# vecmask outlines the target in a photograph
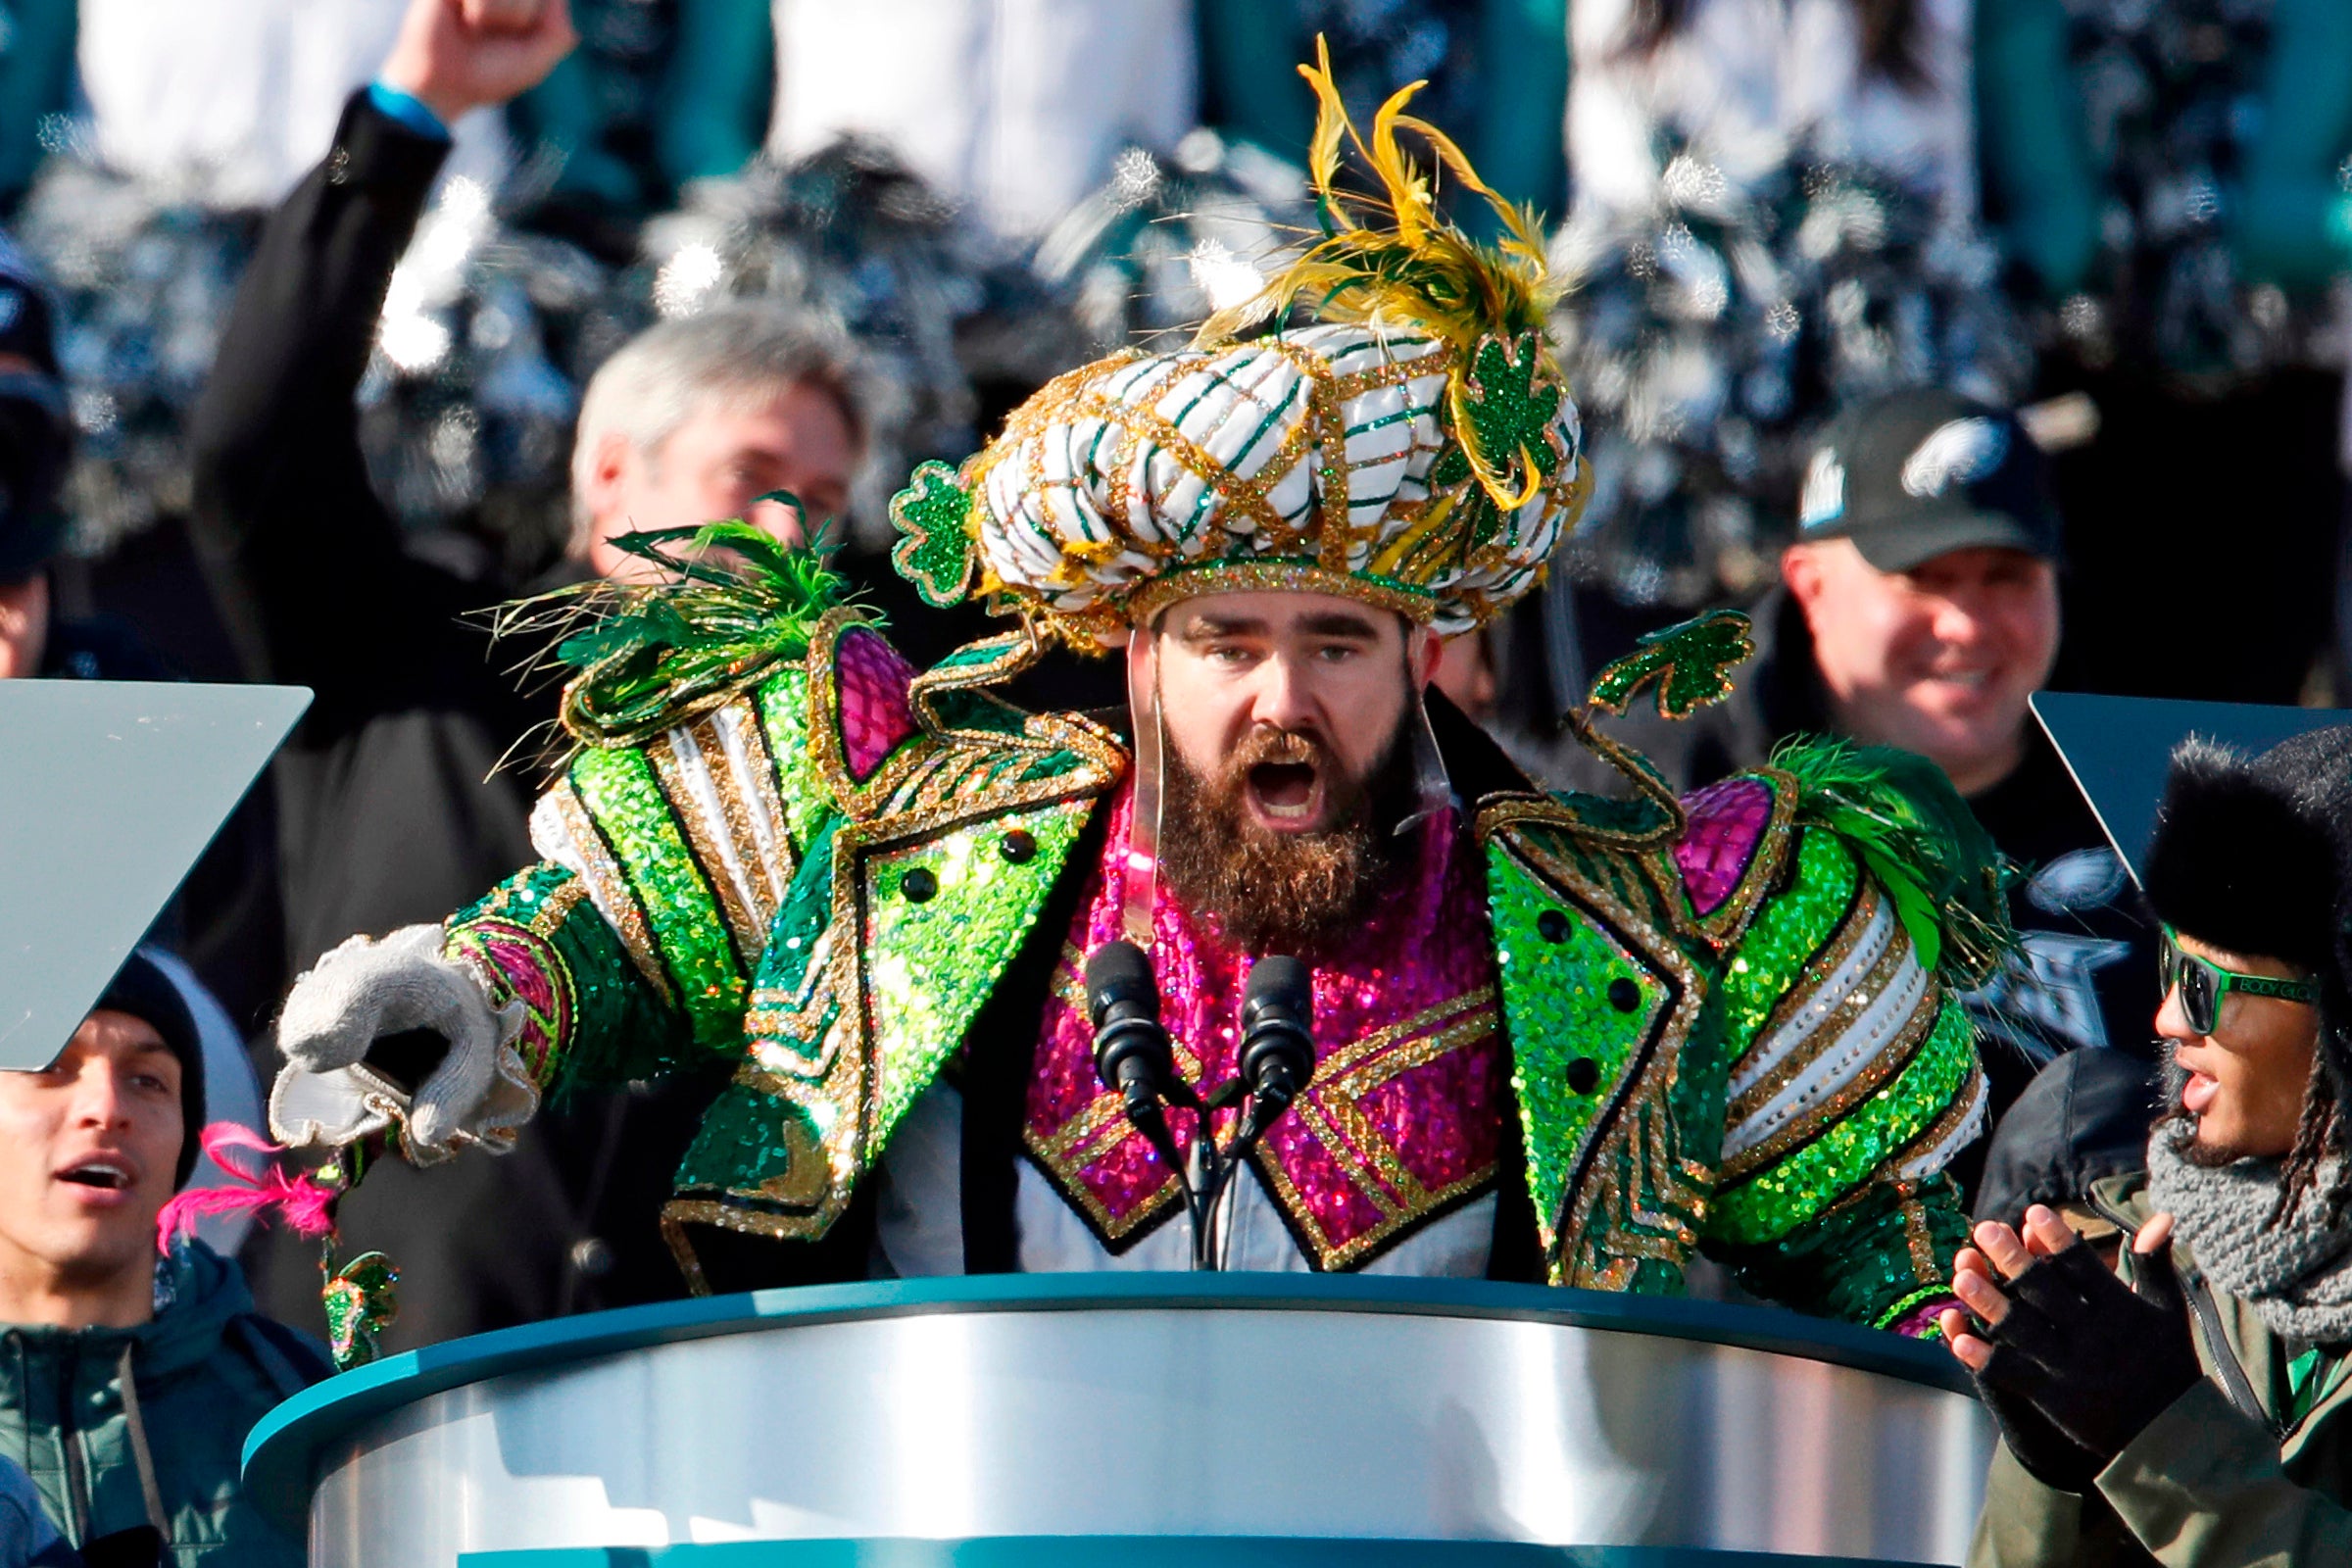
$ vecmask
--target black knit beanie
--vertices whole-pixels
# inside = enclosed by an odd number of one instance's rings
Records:
[[[185,1185],[200,1153],[200,1134],[205,1122],[205,1078],[201,1035],[179,989],[163,968],[143,953],[134,951],[112,980],[92,1010],[114,1010],[138,1018],[153,1027],[179,1061],[183,1138],[174,1177],[174,1192]]]

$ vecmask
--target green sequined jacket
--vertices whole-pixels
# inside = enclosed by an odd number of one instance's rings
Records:
[[[968,650],[919,681],[872,628],[837,610],[819,625],[807,656],[643,744],[584,749],[537,804],[533,842],[545,857],[447,922],[447,948],[524,1013],[514,1048],[543,1093],[728,1062],[733,1073],[680,1167],[664,1226],[691,1280],[704,1228],[784,1240],[820,1239],[849,1208],[910,1104],[951,1063],[1059,886],[1086,873],[1080,839],[1126,774],[1120,737],[1078,715],[1022,713],[981,691],[991,645]],[[1964,1225],[1942,1161],[1979,1128],[1984,1094],[1969,1025],[1919,953],[1921,930],[1791,774],[1768,769],[1728,780],[1672,808],[1541,792],[1467,723],[1448,723],[1443,743],[1484,859],[1525,1184],[1543,1274],[1556,1284],[1675,1294],[1694,1249],[1728,1261],[1752,1290],[1800,1309],[1868,1324],[1915,1326],[1942,1291]]]

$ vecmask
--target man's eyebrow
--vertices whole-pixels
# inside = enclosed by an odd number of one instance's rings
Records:
[[[1345,612],[1333,612],[1308,615],[1299,623],[1302,630],[1316,635],[1350,637],[1369,640],[1378,638],[1380,628],[1366,617]]]
[[[1263,636],[1267,630],[1266,623],[1260,619],[1242,617],[1233,618],[1200,616],[1190,622],[1179,635],[1185,641],[1200,641],[1229,636]]]

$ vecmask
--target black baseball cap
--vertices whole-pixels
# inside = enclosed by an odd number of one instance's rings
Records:
[[[1798,520],[1800,541],[1848,538],[1871,565],[1883,571],[1902,573],[1951,550],[1989,547],[2017,549],[2053,562],[2060,556],[2061,531],[2044,454],[2011,412],[1949,391],[1927,389],[1890,394],[1855,406],[1835,418],[1820,437],[1806,466]]]

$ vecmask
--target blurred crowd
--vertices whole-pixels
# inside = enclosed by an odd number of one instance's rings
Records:
[[[2343,564],[2352,251],[2352,8],[2332,0],[8,0],[0,8],[0,676],[285,681],[318,693],[297,735],[184,887],[156,938],[185,1009],[152,1031],[203,1065],[198,1096],[259,1122],[254,1061],[288,981],[347,937],[435,918],[528,859],[532,751],[554,698],[516,684],[472,612],[516,595],[642,569],[629,531],[746,514],[794,541],[821,531],[918,664],[988,629],[975,614],[926,610],[888,568],[889,497],[922,460],[958,461],[1051,375],[1130,344],[1166,345],[1254,289],[1314,228],[1302,172],[1313,102],[1293,72],[1323,41],[1358,120],[1408,81],[1492,185],[1542,214],[1553,270],[1572,281],[1551,326],[1583,417],[1594,494],[1540,594],[1446,657],[1440,684],[1552,784],[1600,786],[1559,717],[1639,636],[1715,605],[1751,607],[1762,650],[1737,702],[1695,723],[1633,736],[1682,789],[1762,761],[1783,735],[1826,728],[1938,761],[2023,873],[2012,901],[2026,948],[1975,1004],[1999,1107],[2081,1048],[2125,1063],[2124,1124],[2152,1103],[2156,943],[2111,849],[2024,705],[2036,688],[2328,706],[2352,695],[2352,574]],[[416,1267],[392,1347],[681,1292],[654,1216],[709,1084],[575,1100],[534,1120],[516,1156],[416,1177],[389,1165],[348,1203],[345,1229]],[[1998,1213],[2085,1186],[2067,1117],[2042,1114],[1972,1192]],[[218,1226],[270,1314],[318,1330],[318,1274],[306,1243]],[[1041,703],[1118,704],[1118,670],[1071,662],[1025,676]],[[267,1340],[247,1384],[302,1380]]]

